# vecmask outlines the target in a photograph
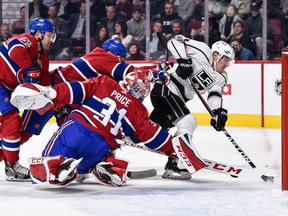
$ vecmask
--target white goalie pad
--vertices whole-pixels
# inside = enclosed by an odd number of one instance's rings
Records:
[[[177,157],[183,166],[191,173],[193,173],[207,166],[205,162],[196,149],[192,143],[192,138],[191,134],[187,133],[185,133],[173,138],[172,143],[175,152]]]
[[[20,109],[32,110],[36,110],[40,113],[44,113],[45,111],[49,109],[53,106],[53,102],[50,100],[56,97],[56,91],[52,88],[30,83],[24,83],[24,84],[17,86],[13,92],[12,91],[10,102],[16,107]]]
[[[82,158],[78,160],[72,158],[66,159],[62,156],[58,156],[38,157],[29,158],[28,161],[30,168],[31,178],[34,183],[39,187],[44,188],[57,188],[66,186],[70,184],[77,176],[76,171],[77,165],[81,162]]]

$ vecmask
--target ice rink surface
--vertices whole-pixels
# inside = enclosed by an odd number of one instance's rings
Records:
[[[36,188],[30,183],[23,183],[9,182],[5,180],[4,163],[0,163],[0,205],[1,215],[17,216],[21,215],[34,216],[52,216],[56,215],[67,216],[112,216],[149,215],[210,216],[288,216],[288,193],[281,190],[280,156],[265,174],[277,176],[275,184],[268,184],[253,175],[254,170],[249,178],[232,178],[232,176],[206,170],[201,170],[193,176],[191,180],[168,180],[161,177],[166,160],[164,156],[126,146],[117,151],[117,155],[130,161],[130,170],[141,170],[155,168],[158,173],[155,177],[143,179],[127,179],[127,185],[119,188],[91,183],[82,184],[74,183],[65,188],[45,190]],[[248,164],[223,133],[214,131],[211,127],[199,126],[195,133],[193,141],[199,152],[204,158],[242,167],[246,170],[252,170]],[[281,146],[281,131],[277,129],[269,129],[228,127],[227,130],[256,166],[260,165],[265,159],[271,150]],[[43,148],[50,137],[57,128],[52,124],[48,124],[40,136],[35,136],[21,148],[21,164],[27,165],[27,157],[40,156]]]

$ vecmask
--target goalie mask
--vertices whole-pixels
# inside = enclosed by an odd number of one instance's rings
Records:
[[[145,97],[149,94],[150,88],[150,83],[149,79],[140,72],[133,72],[127,75],[126,75],[123,81],[120,81],[120,85],[123,89],[127,91],[133,96],[141,101],[143,101]]]

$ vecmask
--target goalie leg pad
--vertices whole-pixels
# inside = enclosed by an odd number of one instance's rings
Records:
[[[39,186],[46,187],[61,187],[66,186],[74,180],[77,176],[76,171],[75,171],[77,167],[81,160],[82,159],[76,160],[71,158],[67,159],[59,155],[60,156],[44,157],[38,157],[30,158],[28,162],[30,166],[31,180]]]
[[[192,143],[192,136],[188,133],[186,133],[173,138],[172,143],[175,152],[177,156],[177,157],[184,167],[191,173],[193,173],[205,167],[206,167],[206,165],[202,157],[201,157],[196,149]]]

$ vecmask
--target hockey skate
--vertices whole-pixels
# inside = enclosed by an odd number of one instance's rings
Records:
[[[187,180],[191,179],[191,174],[186,169],[182,169],[178,168],[177,163],[177,159],[175,159],[170,157],[169,156],[168,161],[165,166],[165,171],[162,176],[162,178],[173,179]]]
[[[104,164],[102,165],[101,163],[96,165],[94,171],[93,169],[93,173],[98,179],[102,184],[111,184],[118,187],[122,186],[125,183],[119,175],[113,170],[109,168],[109,165]]]
[[[31,182],[30,173],[29,169],[21,165],[17,162],[15,163],[5,163],[5,172],[7,176],[6,180],[9,181],[27,182]]]

